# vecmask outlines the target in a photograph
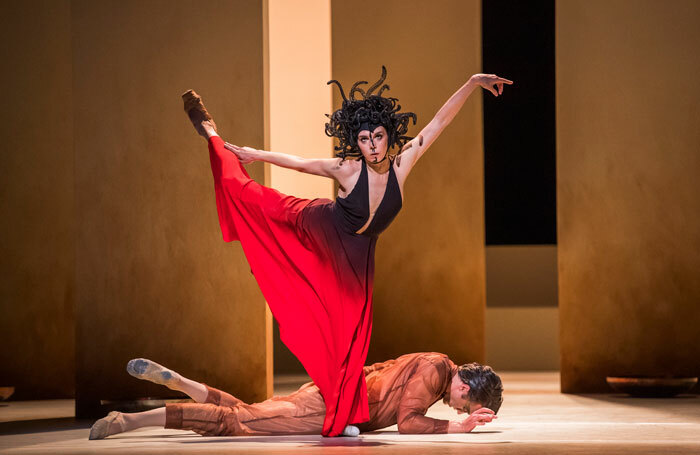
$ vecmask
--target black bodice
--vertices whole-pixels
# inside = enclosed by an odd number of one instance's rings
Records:
[[[355,233],[365,225],[370,216],[368,172],[366,162],[362,159],[362,166],[359,178],[350,194],[346,198],[336,197],[336,221],[347,232]],[[389,174],[384,195],[369,226],[360,235],[376,237],[388,227],[403,206],[399,184],[392,163],[389,168]]]

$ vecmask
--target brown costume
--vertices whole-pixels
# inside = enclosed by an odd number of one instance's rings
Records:
[[[371,431],[397,424],[400,433],[447,433],[448,421],[429,418],[424,415],[430,406],[449,393],[452,378],[457,373],[457,368],[446,355],[437,353],[413,353],[395,359],[365,367],[364,371],[368,393],[370,420],[358,426],[361,431]],[[289,396],[271,398],[261,403],[247,404],[224,392],[208,387],[208,395],[205,403],[189,404],[167,404],[166,409],[166,428],[192,430],[203,435],[272,435],[295,434],[321,434],[325,413],[325,405],[318,388],[312,383],[307,383]]]

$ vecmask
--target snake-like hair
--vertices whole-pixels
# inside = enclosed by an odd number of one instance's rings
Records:
[[[389,89],[389,85],[383,84],[387,74],[386,69],[383,65],[380,79],[365,91],[360,86],[369,82],[359,81],[354,83],[349,93],[349,98],[345,96],[342,86],[337,80],[331,80],[327,84],[337,84],[343,99],[342,107],[326,117],[330,120],[325,125],[325,132],[328,136],[338,138],[340,144],[335,147],[336,155],[342,159],[358,157],[362,156],[357,144],[357,138],[362,126],[370,125],[373,129],[381,125],[387,129],[389,148],[396,146],[400,148],[414,137],[406,136],[410,119],[415,126],[417,118],[413,112],[398,113],[401,108],[397,98],[381,96],[385,89]],[[363,96],[360,100],[355,97],[358,93]],[[372,93],[379,88],[377,94]]]

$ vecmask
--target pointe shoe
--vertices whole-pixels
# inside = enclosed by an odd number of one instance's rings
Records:
[[[206,137],[206,134],[202,125],[203,122],[209,122],[214,131],[218,133],[216,125],[212,117],[205,108],[199,95],[193,90],[189,90],[182,94],[182,98],[184,103],[184,109],[199,134]]]
[[[89,436],[89,440],[103,439],[111,435],[121,433],[125,431],[125,423],[122,416],[122,413],[116,411],[112,411],[107,416],[96,421],[91,428]],[[110,432],[110,427],[114,427],[112,429]],[[113,430],[118,429],[118,432]]]
[[[347,425],[344,429],[342,433],[342,436],[352,437],[356,437],[359,436],[360,432],[359,428],[357,426],[351,425]]]
[[[139,379],[146,380],[159,384],[160,384],[172,389],[178,383],[181,378],[179,374],[159,364],[148,359],[140,358],[129,360],[126,369],[129,374]]]

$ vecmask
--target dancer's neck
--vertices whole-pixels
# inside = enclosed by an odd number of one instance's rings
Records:
[[[369,169],[378,174],[383,174],[389,171],[389,168],[391,164],[387,154],[384,159],[375,163],[366,161],[366,163]]]

